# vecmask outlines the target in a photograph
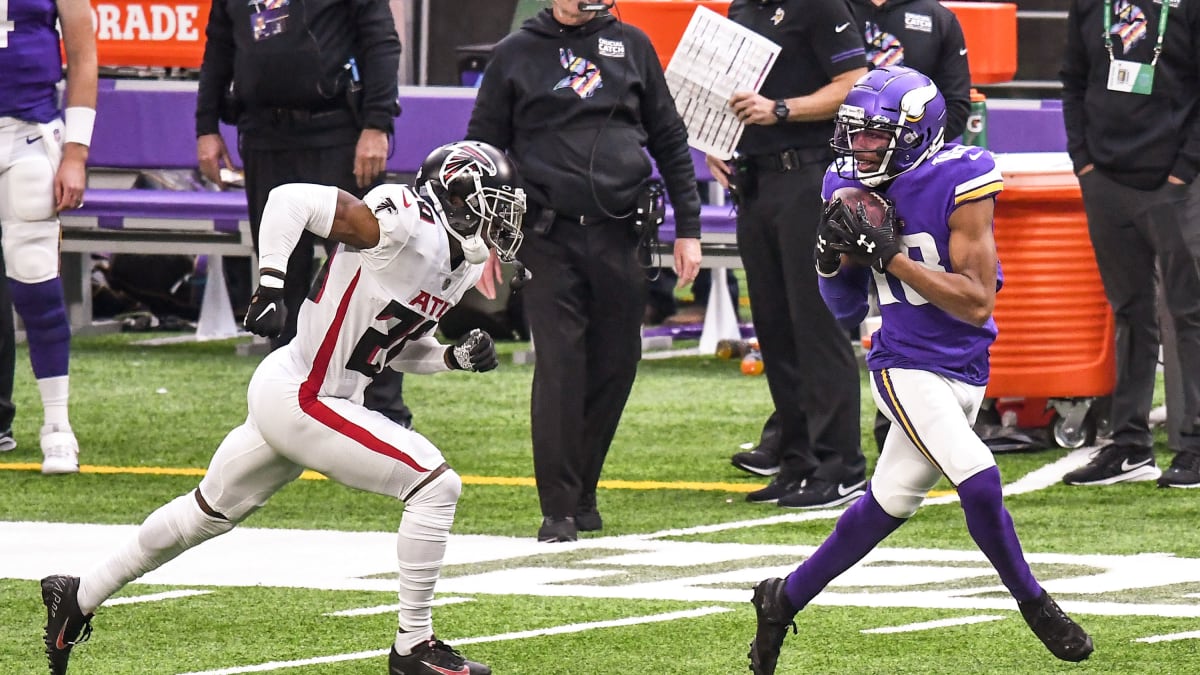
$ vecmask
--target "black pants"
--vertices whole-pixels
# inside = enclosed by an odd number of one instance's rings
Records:
[[[12,400],[15,372],[15,331],[12,301],[3,256],[0,254],[0,432],[11,430],[15,415],[15,406]]]
[[[300,182],[333,185],[361,197],[354,175],[355,144],[322,148],[282,150],[240,149],[244,164],[247,196],[252,234],[256,251],[261,218],[271,189],[287,183]],[[298,313],[307,295],[315,272],[314,245],[325,242],[306,230],[289,259],[285,277],[285,324],[279,337],[271,343],[275,349],[295,338]],[[411,426],[411,413],[402,400],[402,374],[390,368],[384,368],[368,387],[364,401],[365,405],[406,426]],[[240,273],[249,276],[247,264]]]
[[[1161,279],[1167,312],[1173,323],[1182,389],[1182,410],[1168,410],[1168,415],[1180,420],[1180,450],[1200,453],[1200,266],[1200,180],[1187,186],[1166,184],[1152,191],[1137,190],[1112,181],[1096,169],[1079,179],[1091,240],[1107,298],[1112,308],[1116,325],[1116,382],[1111,405],[1113,442],[1148,447],[1153,441],[1148,419],[1156,378],[1160,340],[1156,311],[1156,267]]]
[[[528,234],[519,255],[533,276],[522,291],[536,356],[531,405],[531,426],[535,474],[543,516],[556,517],[574,516],[581,499],[594,494],[606,456],[634,381],[641,354],[641,322],[645,305],[646,277],[636,258],[636,239],[627,223],[615,221],[586,226],[560,218],[546,235]]]
[[[737,231],[738,247],[745,269],[754,326],[762,350],[766,378],[780,423],[781,475],[796,479],[813,476],[832,481],[864,476],[865,464],[860,441],[860,390],[858,369],[846,331],[838,324],[820,296],[813,261],[816,231],[821,211],[820,193],[825,163],[812,162],[788,172],[759,170],[753,197],[744,199],[738,210]]]

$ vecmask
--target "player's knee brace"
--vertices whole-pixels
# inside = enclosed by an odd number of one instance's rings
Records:
[[[234,523],[226,519],[212,516],[202,511],[191,492],[175,499],[149,516],[139,531],[138,540],[141,547],[151,558],[161,562],[171,559],[186,550],[233,529]]]
[[[462,481],[458,474],[448,467],[443,473],[409,497],[405,504],[405,510],[401,526],[406,536],[418,540],[438,541],[446,539],[453,523],[457,502],[461,493]]]
[[[44,220],[38,221],[22,219],[18,221],[4,224],[2,233],[3,251],[7,267],[7,275],[16,281],[31,285],[51,280],[59,276],[59,232],[58,223],[53,220]]]

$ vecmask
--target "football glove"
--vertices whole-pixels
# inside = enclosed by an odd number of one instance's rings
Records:
[[[848,242],[851,233],[835,219],[835,215],[841,210],[847,210],[839,198],[825,204],[820,223],[817,229],[817,236],[815,250],[816,268],[819,275],[828,278],[836,275],[840,268],[842,260],[842,253],[853,249]]]
[[[846,252],[863,263],[883,273],[892,259],[902,251],[898,237],[898,224],[896,220],[894,205],[889,204],[882,222],[877,226],[872,224],[868,217],[865,205],[859,203],[852,217],[840,219],[852,235],[849,241],[852,250]]]
[[[496,368],[499,364],[494,341],[488,333],[479,329],[474,329],[467,334],[460,338],[454,346],[447,347],[444,358],[446,363],[451,369],[478,372],[485,372]]]
[[[245,328],[252,333],[263,337],[274,338],[280,334],[284,321],[285,308],[283,299],[284,289],[284,274],[274,269],[262,269],[260,273],[259,284],[252,297],[243,322]]]

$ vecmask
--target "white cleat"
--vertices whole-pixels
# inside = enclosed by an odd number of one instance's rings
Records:
[[[79,449],[77,440],[71,428],[66,425],[49,424],[42,427],[40,443],[44,457],[41,472],[45,475],[79,473],[78,457]]]

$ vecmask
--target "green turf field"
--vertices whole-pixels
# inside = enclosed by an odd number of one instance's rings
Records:
[[[763,484],[727,463],[739,443],[755,438],[770,406],[764,379],[739,375],[736,362],[693,357],[645,361],[605,469],[599,500],[606,528],[576,544],[538,545],[533,539],[539,520],[528,438],[530,368],[503,359],[500,371],[477,376],[461,373],[407,378],[406,398],[416,413],[416,428],[441,448],[466,483],[433,614],[439,636],[502,675],[726,674],[747,672],[746,647],[755,626],[748,590],[760,578],[785,573],[828,534],[837,512],[798,513],[744,502],[744,493]],[[1156,489],[1151,483],[1068,489],[1056,479],[1084,456],[1051,450],[999,457],[1017,527],[1037,575],[1094,637],[1097,652],[1083,665],[1057,663],[1029,632],[991,569],[968,538],[954,495],[941,489],[916,517],[796,618],[799,633],[786,640],[779,673],[1200,673],[1200,537],[1196,537],[1197,491]],[[290,485],[236,531],[193,550],[118,595],[95,618],[95,635],[73,656],[71,674],[383,674],[395,624],[395,533],[402,505],[315,478]],[[76,339],[72,365],[72,422],[83,448],[81,475],[43,478],[37,470],[40,410],[25,351],[18,352],[16,451],[0,456],[0,675],[46,673],[40,638],[44,616],[35,579],[51,572],[84,572],[95,558],[120,543],[151,510],[194,486],[219,440],[245,416],[245,386],[258,359],[235,356],[232,341],[147,347],[133,344],[140,336],[114,335]],[[868,458],[874,459],[869,402],[863,415]],[[1171,460],[1160,434],[1160,467]],[[526,345],[501,345],[506,354]]]

